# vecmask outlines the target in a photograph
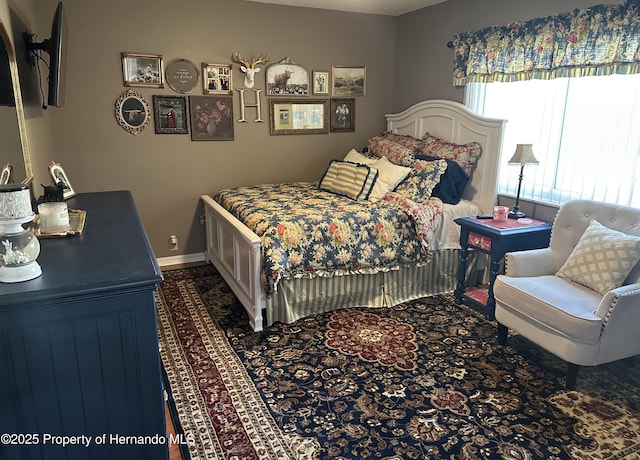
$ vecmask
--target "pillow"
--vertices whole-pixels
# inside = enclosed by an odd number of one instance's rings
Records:
[[[391,132],[386,132],[380,135],[389,140],[402,145],[409,148],[413,150],[417,150],[423,145],[423,140],[409,135],[396,134]]]
[[[588,287],[603,295],[610,290],[622,285],[627,276],[640,259],[640,236],[629,235],[624,233],[604,226],[593,218],[567,260],[555,275]]]
[[[366,200],[369,196],[378,176],[378,170],[367,165],[337,160],[333,160],[324,174],[319,184],[319,189],[345,196],[357,201]]]
[[[402,180],[404,180],[411,171],[411,168],[395,165],[388,160],[386,157],[381,158],[370,166],[378,171],[378,177],[369,196],[369,201],[375,202],[381,199],[390,191],[394,190]]]
[[[432,191],[431,196],[441,199],[444,203],[453,204],[458,204],[462,196],[463,192],[469,180],[469,176],[464,171],[458,163],[449,159],[445,159],[447,166],[445,171],[440,178],[439,182]],[[416,155],[416,159],[430,161],[437,160],[437,157],[422,155]]]
[[[422,139],[424,142],[418,154],[433,156],[438,158],[449,159],[457,162],[468,176],[471,176],[474,167],[482,151],[481,145],[477,142],[471,142],[463,145],[451,143],[445,141],[426,132]]]
[[[429,199],[432,195],[432,191],[439,182],[442,175],[447,170],[447,162],[443,159],[433,161],[416,160],[411,171],[405,179],[396,187],[395,191],[417,203],[421,203]]]
[[[393,164],[404,166],[411,166],[414,160],[415,149],[404,146],[382,136],[377,136],[369,139],[369,151],[373,154],[379,157],[387,157]]]
[[[356,151],[355,149],[351,149],[345,157],[344,157],[343,161],[347,161],[355,163],[370,165],[377,161],[379,158],[372,158],[365,155],[361,153]]]

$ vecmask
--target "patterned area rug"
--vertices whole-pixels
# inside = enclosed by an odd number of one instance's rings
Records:
[[[391,308],[340,310],[301,320],[291,325],[277,324],[259,334],[249,330],[243,308],[212,266],[166,272],[158,292],[158,320],[162,360],[192,459],[361,459],[640,459],[640,359],[580,370],[576,391],[563,390],[565,363],[518,336],[510,337],[508,348],[497,345],[494,326],[471,308],[455,305],[451,296],[430,297]]]

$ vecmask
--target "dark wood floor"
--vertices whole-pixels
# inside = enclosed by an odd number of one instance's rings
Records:
[[[176,432],[169,412],[168,406],[165,402],[165,413],[167,429],[167,438],[171,435],[175,436]],[[169,452],[169,460],[182,460],[182,456],[178,444],[175,443],[170,445]]]
[[[160,267],[162,271],[168,271],[178,269],[183,269],[201,266],[207,265],[207,261],[197,261],[195,262],[183,263],[168,265],[164,265]]]

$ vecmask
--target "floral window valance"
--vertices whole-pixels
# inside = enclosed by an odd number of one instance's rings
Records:
[[[454,51],[454,85],[464,85],[469,82],[514,81],[536,78],[541,79],[597,75],[640,73],[640,0],[627,0],[624,4],[610,5],[599,5],[562,14],[499,26],[491,26],[475,32],[457,34],[451,44]]]

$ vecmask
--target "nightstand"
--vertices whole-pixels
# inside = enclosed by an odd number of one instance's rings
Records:
[[[494,319],[495,301],[493,293],[494,282],[499,272],[502,259],[507,252],[535,249],[547,247],[549,243],[552,223],[534,220],[530,223],[522,223],[515,219],[509,219],[503,223],[490,219],[479,219],[475,217],[463,217],[454,220],[461,227],[460,240],[461,249],[458,268],[457,283],[454,295],[457,303],[465,302],[482,307],[487,319]],[[489,276],[489,285],[485,288],[469,288],[465,290],[465,284],[468,256],[470,250],[476,250],[489,255],[490,259]]]

